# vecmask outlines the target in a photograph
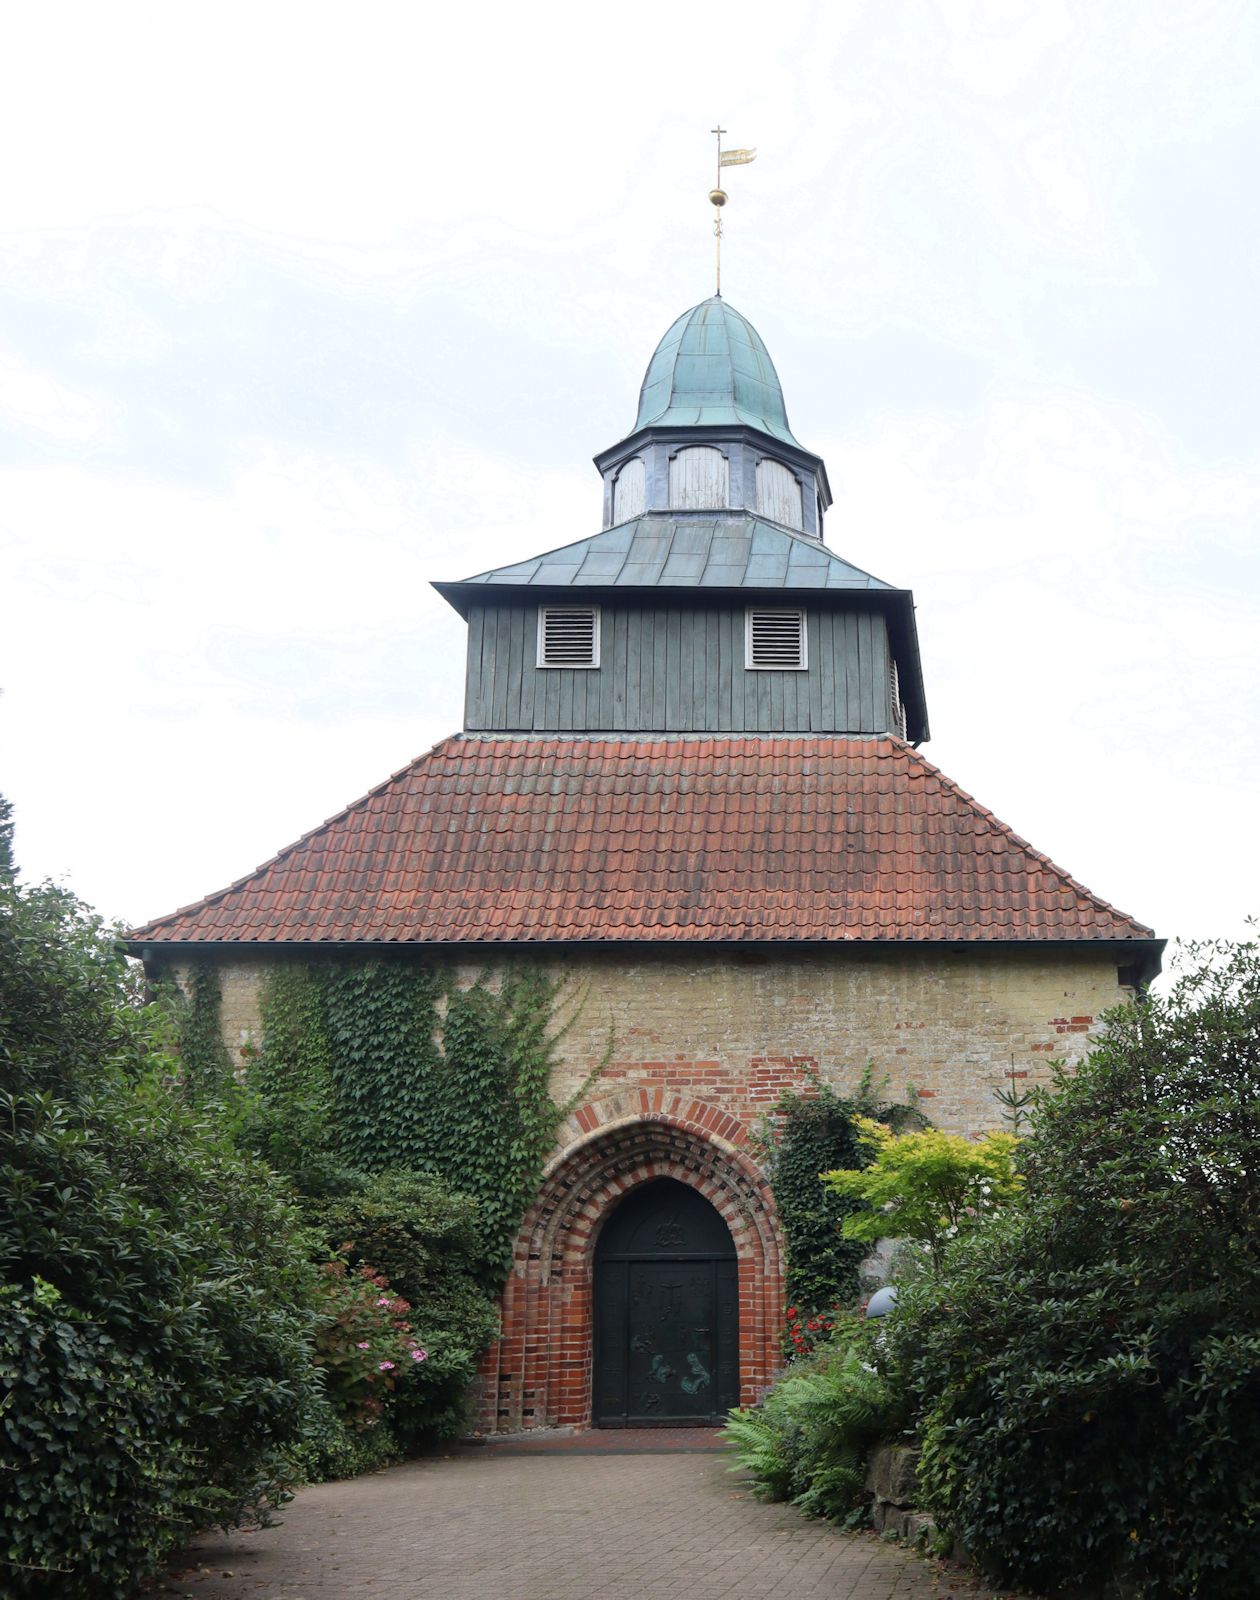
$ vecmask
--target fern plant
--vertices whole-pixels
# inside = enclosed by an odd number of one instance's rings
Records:
[[[750,1472],[758,1498],[790,1501],[807,1514],[852,1525],[865,1516],[865,1467],[870,1448],[882,1435],[895,1431],[900,1419],[900,1398],[870,1360],[876,1329],[852,1317],[839,1324],[830,1342],[807,1360],[794,1363],[757,1408],[732,1411],[723,1434],[737,1454],[732,1470]]]
[[[792,1502],[808,1515],[843,1521],[865,1508],[865,1475],[867,1455],[895,1408],[887,1385],[867,1359],[865,1350],[854,1345],[816,1371],[801,1376],[790,1399],[800,1432],[798,1486]]]
[[[737,1408],[730,1413],[722,1436],[736,1451],[737,1460],[731,1471],[748,1471],[754,1478],[753,1492],[760,1500],[786,1500],[791,1492],[792,1472],[783,1431],[777,1420],[769,1417],[764,1405],[756,1408]]]

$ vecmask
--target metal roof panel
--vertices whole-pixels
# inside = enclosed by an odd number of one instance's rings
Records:
[[[465,581],[502,587],[605,583],[611,587],[643,588],[663,583],[673,587],[690,581],[710,588],[719,584],[709,569],[722,569],[722,587],[764,586],[767,580],[813,588],[889,590],[893,587],[850,564],[817,541],[749,515],[725,512],[674,517],[649,514],[524,562],[479,574]]]

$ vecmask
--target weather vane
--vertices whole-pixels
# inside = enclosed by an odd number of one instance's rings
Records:
[[[721,186],[723,167],[751,163],[756,157],[756,147],[722,151],[721,139],[726,130],[719,126],[712,130],[717,139],[717,186],[708,194],[715,211],[714,230],[716,245],[716,295],[721,297],[721,267],[722,207],[726,204],[728,196]]]

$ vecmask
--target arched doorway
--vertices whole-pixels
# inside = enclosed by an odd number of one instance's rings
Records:
[[[593,1422],[595,1258],[600,1239],[622,1203],[654,1180],[673,1178],[709,1201],[727,1227],[736,1252],[739,1290],[738,1404],[757,1405],[780,1366],[783,1305],[783,1254],[772,1190],[746,1148],[748,1136],[738,1121],[719,1106],[665,1093],[633,1088],[582,1106],[562,1124],[561,1144],[522,1223],[502,1301],[502,1331],[482,1359],[479,1427],[488,1434],[556,1426],[589,1427]]]
[[[595,1252],[593,1419],[598,1427],[705,1425],[719,1420],[739,1401],[739,1353],[737,1258],[731,1234],[718,1211],[698,1191],[672,1178],[658,1178],[634,1189],[606,1221]]]

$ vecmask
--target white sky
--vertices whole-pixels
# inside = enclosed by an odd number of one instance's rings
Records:
[[[0,787],[15,803],[23,873],[60,876],[106,914],[138,922],[236,878],[461,724],[463,624],[428,587],[598,530],[601,489],[589,457],[629,431],[644,366],[668,323],[711,291],[711,128],[717,118],[758,163],[729,173],[724,291],[764,336],[783,380],[794,433],[826,458],[836,499],[826,529],[832,549],[916,595],[934,738],[924,753],[1087,885],[1166,935],[1236,934],[1260,904],[1257,664],[1260,484],[1260,7],[1241,0],[852,3],[575,5],[45,4],[6,11],[0,74]]]

